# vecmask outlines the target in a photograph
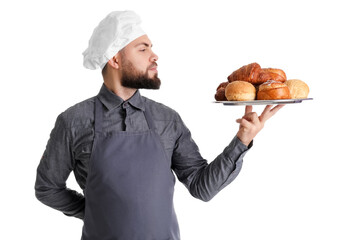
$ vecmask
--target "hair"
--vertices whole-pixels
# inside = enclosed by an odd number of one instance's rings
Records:
[[[108,66],[108,64],[107,62],[101,72],[102,74],[102,76],[106,75],[107,70]],[[125,48],[123,48],[119,51],[122,57],[125,57]]]
[[[102,70],[102,76],[106,75],[107,69],[108,68],[107,64],[108,66],[107,62]]]

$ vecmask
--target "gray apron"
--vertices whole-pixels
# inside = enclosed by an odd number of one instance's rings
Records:
[[[103,105],[96,96],[95,101],[95,135],[85,191],[85,216],[81,240],[180,240],[178,225],[173,205],[173,197],[175,178],[171,170],[171,163],[167,158],[159,136],[154,130],[154,123],[146,108],[144,114],[150,130],[139,132],[113,132],[108,134],[102,132]]]

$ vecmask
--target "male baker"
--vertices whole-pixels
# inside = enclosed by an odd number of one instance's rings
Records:
[[[90,39],[88,48],[84,52],[84,66],[89,69],[102,68],[103,84],[97,96],[90,98],[71,107],[59,115],[37,170],[37,177],[35,187],[37,198],[45,204],[62,212],[66,215],[83,219],[82,240],[100,240],[107,239],[130,240],[145,240],[180,239],[179,228],[173,205],[173,198],[175,175],[187,188],[191,195],[204,201],[208,201],[236,178],[241,168],[244,155],[252,145],[253,138],[263,128],[264,122],[277,112],[282,106],[267,106],[259,117],[251,108],[247,106],[243,118],[235,120],[239,123],[239,130],[227,147],[210,163],[203,159],[188,129],[175,111],[161,104],[142,96],[138,89],[159,89],[161,83],[157,73],[157,63],[158,57],[152,50],[152,43],[140,26],[140,19],[133,11],[118,11],[111,13],[98,24]],[[84,195],[66,187],[66,181],[72,170],[79,185],[83,189]]]

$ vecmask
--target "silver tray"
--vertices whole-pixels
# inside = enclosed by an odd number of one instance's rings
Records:
[[[264,105],[283,104],[288,104],[301,103],[302,101],[309,100],[313,100],[313,98],[306,98],[302,99],[289,99],[271,100],[262,100],[244,101],[214,101],[214,103],[221,103],[224,105],[233,105],[231,106],[238,105]]]

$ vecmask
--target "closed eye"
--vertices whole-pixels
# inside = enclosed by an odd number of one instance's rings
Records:
[[[147,50],[146,49],[150,48],[154,45],[150,44],[149,44],[145,42],[140,42],[142,43],[138,43],[135,47],[140,47],[140,50],[138,50],[143,52]]]

